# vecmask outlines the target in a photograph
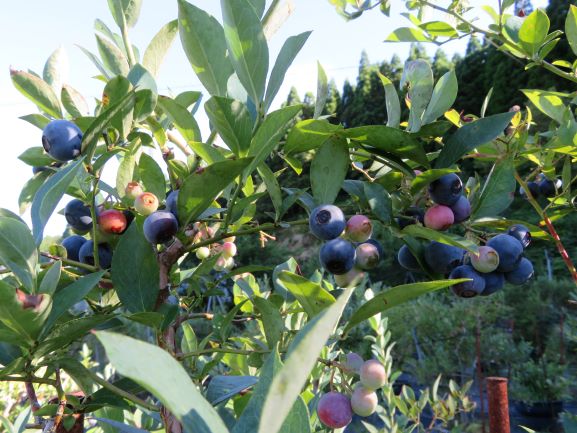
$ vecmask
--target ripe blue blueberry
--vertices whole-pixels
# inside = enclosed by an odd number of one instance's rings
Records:
[[[77,235],[73,235],[66,238],[62,241],[62,246],[66,249],[67,253],[67,258],[75,261],[79,261],[79,251],[82,246],[88,240],[81,236]]]
[[[401,230],[407,226],[415,224],[418,222],[424,225],[424,217],[425,213],[423,209],[415,207],[411,207],[402,213],[402,217],[398,217],[396,220]]]
[[[322,246],[320,250],[320,261],[323,267],[329,272],[333,274],[340,275],[345,274],[353,268],[355,261],[355,246],[350,242],[341,238],[337,238],[329,241]]]
[[[454,205],[462,194],[463,186],[462,182],[458,175],[454,173],[450,173],[435,180],[430,184],[428,189],[431,199],[436,203],[441,205],[450,206]]]
[[[167,210],[173,214],[174,216],[178,218],[177,209],[177,204],[179,192],[179,190],[176,190],[172,191],[167,195],[165,205],[166,203],[166,210]]]
[[[516,224],[511,226],[507,232],[507,234],[517,239],[522,244],[525,249],[530,245],[532,238],[531,234],[528,228],[521,224]]]
[[[485,281],[485,290],[481,294],[481,296],[488,296],[502,289],[505,283],[505,274],[495,271],[494,272],[481,274]]]
[[[95,265],[94,254],[93,252],[94,248],[94,244],[92,240],[88,240],[80,247],[79,254],[79,262],[87,264],[94,266]],[[109,245],[105,243],[98,244],[98,251],[99,263],[101,268],[106,269],[110,268],[112,263],[112,251]]]
[[[79,232],[87,232],[91,229],[92,225],[92,219],[91,215],[90,208],[84,204],[81,200],[76,199],[69,201],[64,210],[64,215],[69,225],[75,230]]]
[[[531,261],[526,258],[522,258],[520,262],[518,267],[510,272],[505,273],[505,279],[510,283],[516,285],[521,285],[525,283],[531,279],[534,273],[533,265],[532,265]]]
[[[537,182],[531,181],[527,182],[527,186],[533,198],[537,198],[538,197],[540,193],[539,189],[539,185]],[[523,187],[520,187],[519,192],[521,196],[526,197],[527,197],[527,195]]]
[[[539,182],[539,191],[541,195],[548,198],[556,196],[560,190],[562,186],[562,181],[559,179],[552,180],[545,178]]]
[[[484,291],[486,285],[485,280],[481,274],[477,273],[473,267],[469,265],[461,265],[454,269],[449,276],[450,279],[456,279],[467,278],[472,280],[453,285],[452,289],[455,294],[460,297],[467,298],[474,297],[480,294]]]
[[[421,267],[417,260],[413,254],[410,250],[407,245],[403,245],[400,249],[397,256],[400,265],[406,270],[416,272],[421,271]]]
[[[175,216],[171,213],[167,211],[156,211],[149,215],[144,222],[143,229],[145,238],[152,244],[161,244],[167,242],[172,239],[174,235],[178,232],[178,222]]]
[[[323,205],[314,209],[311,214],[309,220],[309,226],[312,233],[318,238],[322,240],[331,240],[339,237],[345,228],[346,223],[345,217],[341,209],[333,205]]]
[[[68,161],[73,159],[80,155],[82,136],[82,131],[73,123],[67,120],[53,120],[44,128],[42,138],[42,143],[45,151],[54,158],[61,161]]]
[[[462,264],[465,253],[465,250],[457,247],[433,241],[424,249],[424,258],[429,267],[434,271],[445,275],[450,273],[453,269]]]
[[[460,223],[466,220],[470,217],[471,213],[471,205],[468,199],[462,194],[455,204],[450,207],[453,212],[454,216],[454,223]]]
[[[511,272],[517,267],[522,257],[523,251],[523,246],[519,240],[514,237],[507,234],[499,234],[488,241],[487,246],[491,247],[499,254],[499,264],[496,271],[503,272]]]

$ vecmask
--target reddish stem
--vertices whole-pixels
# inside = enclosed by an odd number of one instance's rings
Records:
[[[558,234],[549,217],[548,217],[544,211],[542,216],[550,234],[553,238],[558,250],[570,273],[573,280],[577,285],[577,271],[573,262],[569,256]]]

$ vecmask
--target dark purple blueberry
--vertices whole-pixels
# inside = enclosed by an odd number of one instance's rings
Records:
[[[532,278],[534,273],[534,269],[531,261],[526,258],[522,258],[517,268],[509,272],[505,273],[505,279],[510,283],[514,285],[521,285],[527,282]]]
[[[337,238],[327,242],[320,248],[320,261],[323,267],[329,272],[333,274],[340,275],[345,274],[353,268],[355,261],[355,246],[350,242],[341,238]]]
[[[454,173],[450,173],[435,180],[430,184],[428,189],[431,199],[437,204],[448,206],[454,205],[459,199],[463,190],[463,185],[459,176]]]
[[[488,241],[487,246],[491,247],[499,254],[499,266],[497,267],[497,271],[502,272],[511,272],[517,267],[522,257],[524,248],[520,241],[514,237],[507,234],[499,234]]]
[[[460,223],[467,220],[471,214],[471,205],[467,197],[462,195],[455,204],[450,207],[453,212],[454,216],[454,223]]]
[[[462,265],[454,269],[449,276],[450,279],[462,279],[466,278],[472,280],[453,285],[452,288],[453,292],[459,297],[468,298],[474,297],[481,294],[484,290],[486,285],[485,280],[482,275],[477,272],[471,265]]]

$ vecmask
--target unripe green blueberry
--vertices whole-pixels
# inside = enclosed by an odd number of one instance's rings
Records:
[[[486,273],[492,272],[498,268],[499,264],[499,256],[497,252],[492,248],[488,246],[480,246],[478,254],[469,253],[472,266],[479,272]]]
[[[365,273],[360,270],[356,268],[352,268],[351,270],[344,274],[340,275],[334,275],[335,282],[338,287],[345,288],[353,287],[357,286],[361,282],[365,275]]]
[[[129,182],[126,187],[125,190],[125,195],[128,199],[133,200],[134,200],[140,195],[144,192],[139,182]]]
[[[345,234],[351,241],[356,242],[364,242],[370,238],[372,233],[373,228],[372,223],[370,219],[364,215],[354,215],[347,221],[345,229]]]
[[[223,257],[228,258],[234,257],[237,253],[237,249],[236,245],[232,242],[225,242],[222,246],[221,250],[222,252]]]
[[[201,247],[196,250],[196,256],[199,260],[203,260],[209,257],[210,255],[210,248],[206,247]]]
[[[351,399],[351,406],[354,413],[362,417],[366,417],[372,415],[376,410],[378,403],[378,397],[376,393],[372,389],[368,389],[363,386],[357,386],[353,392]]]
[[[159,203],[158,198],[153,194],[149,192],[144,192],[135,199],[134,206],[137,212],[145,216],[150,215],[158,209]]]
[[[382,363],[374,359],[366,361],[361,367],[360,372],[360,380],[363,386],[368,389],[375,390],[380,388],[385,385],[387,378],[386,370]]]

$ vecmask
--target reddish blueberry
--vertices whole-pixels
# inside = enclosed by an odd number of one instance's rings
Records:
[[[345,229],[345,234],[351,241],[356,242],[364,242],[370,238],[372,233],[373,228],[372,223],[370,219],[364,215],[354,215],[347,221]]]
[[[366,270],[374,269],[379,263],[381,259],[381,254],[378,246],[373,243],[363,242],[356,247],[356,258],[355,265],[361,269]]]
[[[452,211],[449,207],[442,205],[435,205],[427,210],[424,219],[426,227],[436,230],[443,231],[448,229],[454,222],[454,215]]]
[[[118,210],[114,209],[109,209],[103,211],[99,213],[98,218],[98,224],[100,228],[104,233],[115,234],[119,234],[124,232],[127,226],[127,221],[126,217],[124,213]]]
[[[355,388],[351,397],[351,406],[354,413],[362,417],[366,417],[372,415],[376,410],[378,403],[378,397],[374,390],[368,389],[361,385]]]
[[[331,391],[331,392],[324,394],[319,400],[317,407],[317,414],[320,421],[326,426],[333,429],[338,429],[346,426],[352,421],[352,411],[350,399],[346,396],[337,392]]]
[[[364,362],[360,369],[360,381],[362,385],[366,388],[370,390],[375,390],[380,388],[385,385],[387,380],[387,376],[385,368],[382,363],[375,359]]]

